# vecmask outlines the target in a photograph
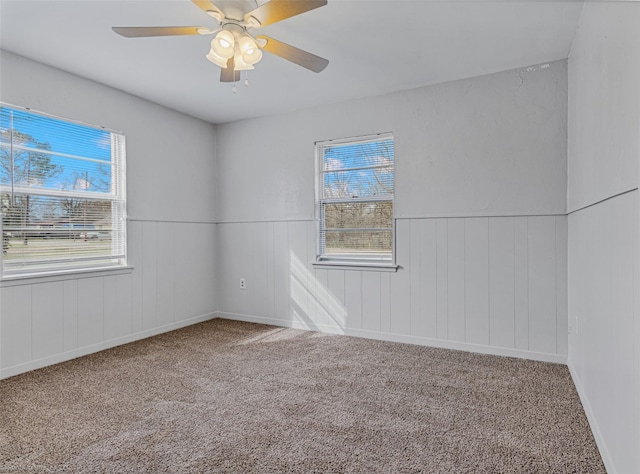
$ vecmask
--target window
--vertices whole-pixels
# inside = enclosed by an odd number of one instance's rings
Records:
[[[321,142],[316,143],[317,180],[316,193],[316,214],[318,225],[318,242],[317,263],[366,266],[393,266],[394,233],[393,218],[394,176],[394,143],[391,134]]]
[[[123,134],[60,119],[11,106],[0,104],[0,191],[2,243],[2,276],[44,273],[69,269],[91,269],[122,265],[126,262],[125,142]]]

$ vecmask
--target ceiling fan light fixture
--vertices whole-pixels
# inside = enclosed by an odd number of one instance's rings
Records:
[[[234,70],[237,71],[242,71],[251,70],[255,69],[253,65],[245,62],[240,55],[236,55],[234,59]]]
[[[226,58],[222,57],[215,52],[213,48],[212,48],[206,56],[205,55],[206,59],[213,63],[222,68],[227,68],[228,58]]]
[[[262,51],[258,48],[257,47],[244,53],[242,57],[243,61],[247,63],[252,65],[257,63],[262,59],[263,55]]]
[[[218,55],[223,58],[227,59],[233,56],[235,49],[234,50],[235,41],[234,37],[232,33],[226,30],[221,30],[211,42],[211,49]]]
[[[243,62],[247,63],[252,65],[258,62],[262,59],[262,51],[258,47],[256,43],[251,36],[245,35],[240,37],[238,41],[238,45],[240,50]]]

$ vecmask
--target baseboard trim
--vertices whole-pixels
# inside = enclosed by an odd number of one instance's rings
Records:
[[[610,453],[609,452],[595,415],[591,407],[587,396],[577,372],[573,364],[569,361],[567,364],[572,378],[584,410],[593,435],[598,448],[606,470],[610,474],[616,474],[617,472]]]
[[[212,312],[207,314],[183,320],[151,329],[118,338],[79,348],[69,351],[10,367],[0,370],[0,380],[27,372],[63,362],[111,348],[181,328],[209,320],[214,319],[218,316],[217,312]]]
[[[343,328],[336,326],[317,324],[310,328],[305,322],[225,312],[218,312],[217,316],[220,318],[271,325],[290,328],[316,331],[333,334],[338,334],[357,337],[394,342],[407,343],[425,346],[464,351],[485,354],[525,359],[562,364],[566,365],[567,361],[566,356],[513,349],[428,338],[355,329]]]

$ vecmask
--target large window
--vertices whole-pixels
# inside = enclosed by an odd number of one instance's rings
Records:
[[[394,234],[393,221],[394,173],[394,143],[390,134],[316,143],[317,178],[316,195],[316,210],[318,226],[318,243],[317,262],[368,265],[389,265],[393,263]]]
[[[100,268],[125,264],[126,254],[125,147],[123,135],[96,127],[92,127],[2,104],[0,108],[0,189],[2,244],[2,275],[31,274],[78,268]]]

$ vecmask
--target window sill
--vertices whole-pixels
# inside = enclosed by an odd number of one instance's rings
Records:
[[[392,272],[397,272],[399,266],[391,263],[381,262],[363,262],[345,261],[327,260],[325,261],[318,261],[312,262],[313,267],[319,269],[329,269],[346,270],[365,271]]]
[[[0,278],[0,288],[5,287],[25,285],[40,283],[54,282],[67,280],[98,277],[105,276],[111,276],[123,274],[130,274],[133,270],[133,266],[119,266],[61,270],[38,273],[29,273],[10,275],[5,275]]]

